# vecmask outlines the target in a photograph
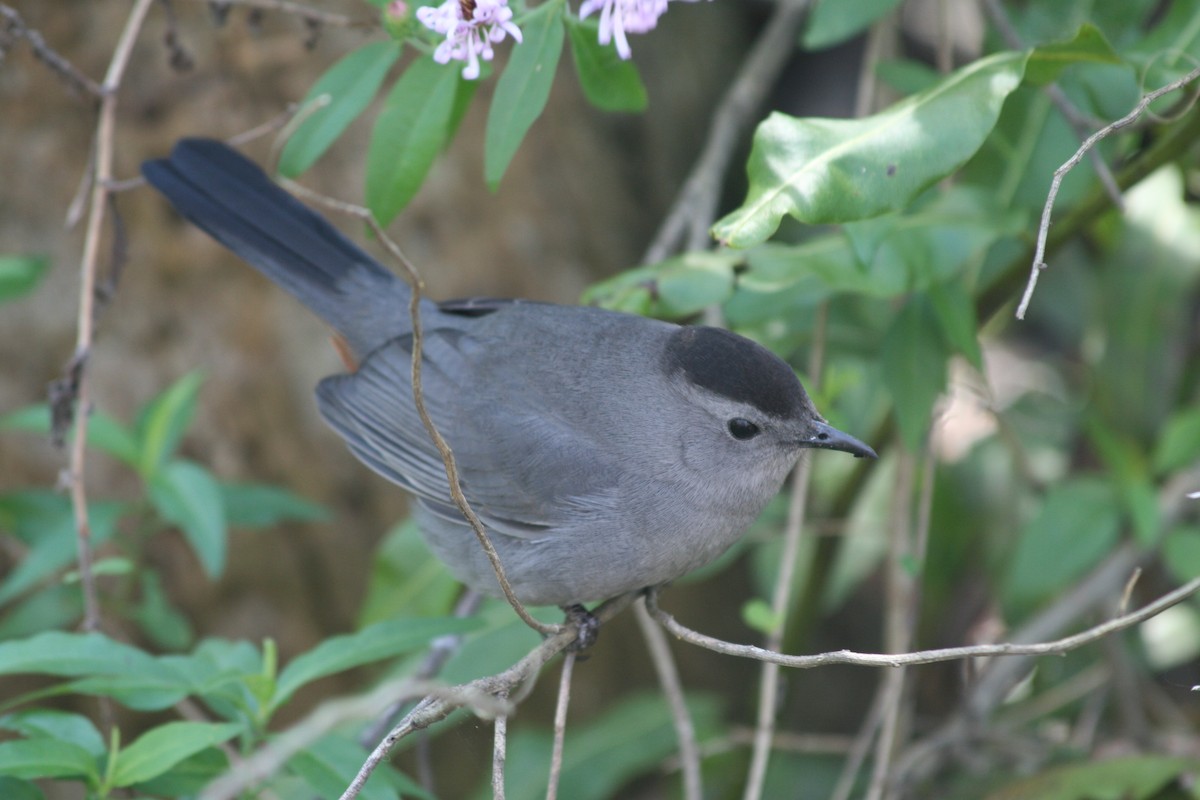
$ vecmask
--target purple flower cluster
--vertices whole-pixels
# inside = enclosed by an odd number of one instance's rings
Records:
[[[494,55],[492,45],[509,36],[518,42],[522,41],[521,31],[512,21],[513,12],[508,6],[508,0],[446,0],[440,6],[417,9],[417,19],[428,28],[446,37],[433,54],[438,63],[447,63],[452,60],[466,62],[462,74],[465,79],[472,80],[480,75],[480,60],[491,61]],[[605,45],[614,42],[619,56],[627,61],[632,54],[627,35],[645,33],[655,28],[659,17],[667,11],[669,0],[583,0],[579,12],[580,19],[599,13],[598,43]]]

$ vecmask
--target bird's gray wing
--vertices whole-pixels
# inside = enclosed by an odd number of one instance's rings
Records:
[[[478,342],[459,329],[428,331],[423,346],[422,375],[423,394],[429,413],[454,452],[464,493],[485,525],[492,530],[520,538],[539,538],[557,529],[574,527],[597,515],[610,515],[617,506],[619,466],[604,462],[594,444],[543,409],[521,407],[505,397],[504,386],[490,386],[479,377],[495,373],[479,368],[475,360],[488,356]],[[324,379],[316,389],[321,415],[340,433],[356,456],[376,472],[414,493],[430,513],[456,523],[463,519],[450,498],[444,465],[415,408],[411,388],[411,336],[396,337],[369,355],[356,373]]]

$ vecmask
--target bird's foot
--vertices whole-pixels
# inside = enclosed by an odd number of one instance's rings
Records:
[[[568,648],[571,652],[578,653],[582,652],[589,648],[595,643],[599,636],[600,622],[588,609],[581,604],[575,604],[570,606],[563,607],[566,617],[565,623],[574,627],[577,632],[577,638]]]

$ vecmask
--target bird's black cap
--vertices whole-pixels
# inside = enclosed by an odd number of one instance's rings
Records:
[[[692,384],[718,395],[754,406],[766,414],[781,418],[796,417],[806,412],[815,414],[805,391],[791,367],[782,359],[760,345],[729,331],[712,327],[693,326],[681,328],[670,337],[665,352],[667,373],[679,372]]]

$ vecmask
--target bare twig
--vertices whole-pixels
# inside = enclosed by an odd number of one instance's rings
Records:
[[[421,292],[424,284],[417,270],[374,217],[368,209],[318,194],[293,181],[284,179],[283,183],[293,192],[365,221],[382,244],[406,271],[411,289],[409,312],[413,329],[412,335],[413,341],[411,368],[414,405],[428,434],[441,455],[446,472],[451,498],[472,528],[492,566],[503,594],[520,618],[530,627],[544,635],[556,634],[565,628],[561,625],[548,625],[533,618],[515,594],[507,578],[499,556],[482,522],[475,513],[462,491],[456,461],[452,451],[430,416],[425,404],[421,381],[421,357],[423,342],[423,331],[420,319]]]
[[[805,458],[796,467],[793,478],[783,545],[772,600],[772,619],[775,627],[767,634],[766,647],[773,652],[782,651],[787,612],[792,604],[792,592],[805,519],[809,483],[811,474],[811,459]],[[754,740],[746,784],[743,794],[744,800],[756,800],[761,797],[774,736],[779,682],[779,665],[766,662],[761,671]],[[826,337],[827,305],[822,303],[817,313],[808,370],[815,392],[819,387],[823,364]]]
[[[113,86],[108,82],[102,87],[75,67],[70,61],[62,56],[47,44],[39,32],[28,27],[19,13],[8,5],[0,2],[0,19],[3,23],[2,34],[10,39],[23,39],[28,42],[35,57],[46,65],[63,79],[73,91],[82,97],[89,97],[94,100],[104,99],[107,87]]]
[[[1027,285],[1016,312],[1017,319],[1024,319],[1041,271],[1048,266],[1044,260],[1052,210],[1063,179],[1097,143],[1118,131],[1133,124],[1146,110],[1151,103],[1164,95],[1177,90],[1200,77],[1200,66],[1180,78],[1144,95],[1131,111],[1125,116],[1100,129],[1087,138],[1073,156],[1055,170],[1041,218],[1034,257]]]
[[[678,249],[703,249],[709,242],[708,229],[714,220],[722,180],[739,139],[796,47],[797,33],[807,13],[809,0],[780,0],[766,27],[720,102],[704,147],[673,206],[643,258],[645,264],[660,261]]]
[[[563,629],[545,638],[543,642],[513,666],[501,673],[484,677],[458,687],[453,687],[438,695],[428,697],[420,703],[377,745],[343,795],[340,800],[353,800],[373,772],[389,755],[398,742],[415,731],[421,730],[442,719],[460,705],[458,691],[468,691],[471,695],[482,694],[507,697],[514,695],[514,690],[528,682],[553,657],[564,650],[576,640],[576,632],[571,629]],[[592,611],[592,615],[601,623],[608,621],[629,606],[637,597],[637,593],[629,593],[607,601]]]
[[[131,11],[114,51],[104,81],[95,141],[95,176],[93,180],[82,259],[76,349],[71,363],[79,370],[75,397],[74,432],[68,467],[70,491],[76,529],[80,580],[84,597],[84,630],[97,630],[102,622],[92,566],[92,544],[84,470],[90,403],[90,384],[88,380],[87,363],[93,340],[96,293],[96,271],[108,200],[107,183],[112,174],[113,150],[117,96],[133,47],[153,0],[138,0]]]
[[[635,615],[651,656],[662,689],[670,709],[679,747],[679,767],[682,773],[685,800],[702,800],[703,794],[700,766],[700,755],[693,722],[687,706],[678,669],[663,631],[653,620],[646,610],[643,601],[635,605]]]
[[[657,605],[656,592],[649,590],[646,601],[648,610],[668,631],[684,641],[722,654],[773,662],[789,668],[807,669],[834,664],[844,664],[873,667],[898,667],[988,656],[1028,656],[1061,655],[1113,633],[1141,623],[1200,591],[1200,577],[1166,594],[1138,610],[1087,629],[1079,633],[1052,641],[1032,644],[1009,643],[943,648],[899,654],[872,654],[842,650],[804,656],[786,655],[755,646],[731,643],[705,635],[684,626]]]
[[[567,710],[569,705],[571,681],[576,657],[575,651],[569,649],[564,656],[555,711],[553,731],[553,742],[547,787],[546,800],[556,800],[558,795],[558,786],[561,775],[563,759],[563,747],[565,738]]]
[[[495,718],[494,724],[492,771],[492,780],[493,800],[505,800],[505,776],[507,729],[507,714],[500,714]],[[501,695],[501,700],[506,696]]]

